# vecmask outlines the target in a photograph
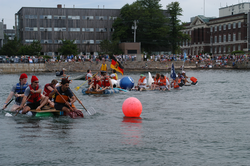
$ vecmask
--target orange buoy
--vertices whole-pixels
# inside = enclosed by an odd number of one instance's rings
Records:
[[[122,110],[125,116],[128,117],[140,117],[142,110],[142,105],[140,101],[137,98],[133,97],[129,97],[131,98],[127,98],[124,102],[122,106]]]

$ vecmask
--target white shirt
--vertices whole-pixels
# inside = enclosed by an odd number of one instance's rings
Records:
[[[143,84],[146,84],[144,85],[139,85],[140,88],[146,88],[147,81],[146,77],[143,82]]]

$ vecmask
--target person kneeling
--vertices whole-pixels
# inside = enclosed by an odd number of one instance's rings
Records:
[[[22,114],[24,114],[31,110],[32,109],[36,109],[37,111],[41,111],[41,109],[44,105],[48,103],[48,97],[42,97],[41,93],[42,91],[41,86],[38,84],[39,82],[38,78],[36,76],[32,76],[31,80],[31,84],[25,89],[24,96],[22,100],[22,102],[19,108],[18,108],[19,110],[23,109]],[[26,106],[24,106],[26,102],[27,102]]]

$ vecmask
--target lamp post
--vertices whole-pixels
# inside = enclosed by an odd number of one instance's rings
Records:
[[[137,24],[136,26],[137,21],[135,19],[134,21],[134,25],[132,25],[132,29],[134,29],[134,42],[136,42],[136,34]]]

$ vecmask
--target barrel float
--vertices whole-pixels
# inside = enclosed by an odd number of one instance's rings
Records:
[[[126,76],[128,77],[123,77],[120,81],[120,87],[123,89],[128,89],[129,90],[133,88],[134,86],[134,80],[130,77]]]

